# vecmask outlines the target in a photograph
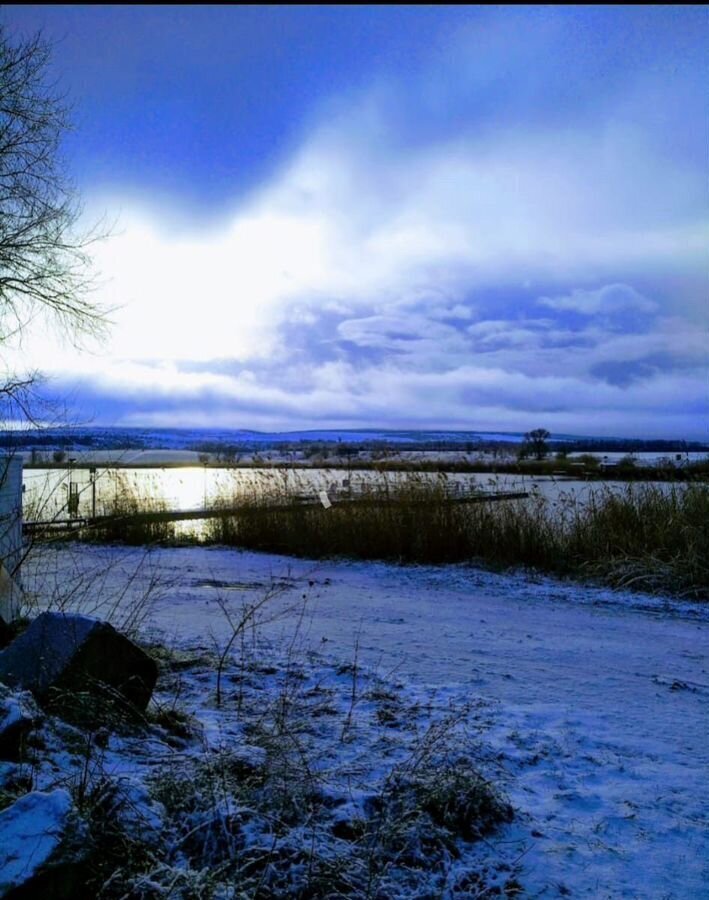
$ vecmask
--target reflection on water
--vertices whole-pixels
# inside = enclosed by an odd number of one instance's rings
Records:
[[[113,513],[122,496],[130,495],[138,499],[142,505],[174,510],[195,510],[239,500],[255,493],[270,493],[282,495],[315,494],[322,490],[340,490],[348,480],[355,486],[375,481],[379,473],[368,472],[350,473],[345,470],[235,469],[196,466],[179,468],[101,469],[33,469],[24,471],[24,518],[46,520],[69,514],[69,499],[72,494],[79,497],[75,513],[78,517]]]

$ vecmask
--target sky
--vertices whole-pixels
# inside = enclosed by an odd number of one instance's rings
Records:
[[[74,128],[63,145],[64,161],[84,200],[84,223],[109,222],[110,236],[94,247],[98,302],[113,310],[106,340],[77,349],[47,324],[33,326],[17,348],[3,348],[10,366],[39,366],[49,377],[44,390],[67,401],[77,421],[103,425],[291,430],[310,428],[400,428],[523,431],[542,426],[553,432],[604,436],[709,439],[709,254],[708,152],[709,14],[700,6],[384,6],[22,6],[0,7],[0,20],[12,36],[42,32],[54,45],[51,76],[72,101]]]

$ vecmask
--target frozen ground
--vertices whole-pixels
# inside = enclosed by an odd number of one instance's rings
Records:
[[[523,865],[521,880],[529,897],[709,898],[709,609],[630,593],[621,594],[520,575],[498,575],[463,566],[420,567],[344,562],[320,563],[217,548],[158,549],[147,556],[130,549],[70,546],[45,552],[27,586],[36,591],[92,583],[90,596],[102,598],[104,612],[117,600],[124,611],[152,585],[154,601],[145,624],[177,639],[223,640],[228,631],[219,599],[234,607],[256,600],[274,581],[284,585],[283,604],[306,595],[306,616],[301,625],[302,642],[347,661],[352,659],[357,641],[359,660],[377,672],[407,679],[414,690],[438,690],[440,696],[483,701],[486,730],[473,749],[504,786],[518,812],[517,821],[496,835],[480,851],[492,860]],[[262,626],[269,637],[290,639],[296,619],[285,616]],[[119,597],[114,590],[130,576],[128,588]]]

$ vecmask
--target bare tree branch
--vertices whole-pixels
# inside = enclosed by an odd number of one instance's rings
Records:
[[[51,47],[40,34],[25,39],[11,40],[0,23],[0,346],[19,336],[36,316],[49,317],[53,326],[77,342],[83,337],[101,335],[106,325],[106,312],[90,299],[94,282],[90,253],[91,245],[102,236],[97,229],[88,233],[78,228],[82,212],[76,188],[68,176],[61,154],[61,140],[71,127],[66,101],[49,79]],[[36,372],[20,377],[6,371],[0,370],[0,418],[9,419],[11,411],[30,422],[35,422]]]

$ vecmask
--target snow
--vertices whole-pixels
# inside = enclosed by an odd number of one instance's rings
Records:
[[[223,647],[230,631],[223,611],[251,603],[275,585],[277,612],[263,616],[259,632],[278,646],[290,646],[297,632],[299,652],[365,665],[368,679],[400,679],[412,704],[433,709],[473,702],[475,727],[460,734],[460,749],[476,758],[493,780],[502,783],[517,813],[516,820],[468,852],[467,861],[522,868],[518,876],[528,896],[700,898],[709,894],[709,608],[630,592],[618,592],[519,573],[495,574],[469,566],[428,567],[339,561],[319,562],[220,548],[157,549],[146,556],[126,547],[48,547],[27,567],[26,584],[39,593],[46,575],[79,583],[78,568],[89,585],[102,572],[101,595],[108,611],[117,599],[123,608],[147,595],[150,585],[166,584],[146,613],[145,627],[157,637],[207,648]],[[202,721],[207,744],[213,748],[245,736],[206,704],[215,677],[207,671],[186,684],[193,714]],[[374,751],[365,734],[353,727],[349,764]],[[304,675],[314,684],[322,677],[322,663],[315,663]],[[332,766],[346,767],[348,757],[339,755]],[[348,802],[357,806],[365,797],[354,792]],[[392,739],[392,754],[400,747],[401,735]],[[369,764],[382,766],[373,754]]]
[[[13,691],[0,682],[0,737],[21,723],[30,722],[38,716],[38,708],[30,691]]]
[[[22,797],[6,810],[0,812],[0,896],[4,896],[11,889],[21,885],[50,860],[62,842],[68,818],[73,806],[70,794],[65,790],[60,788],[49,792],[35,791]]]

